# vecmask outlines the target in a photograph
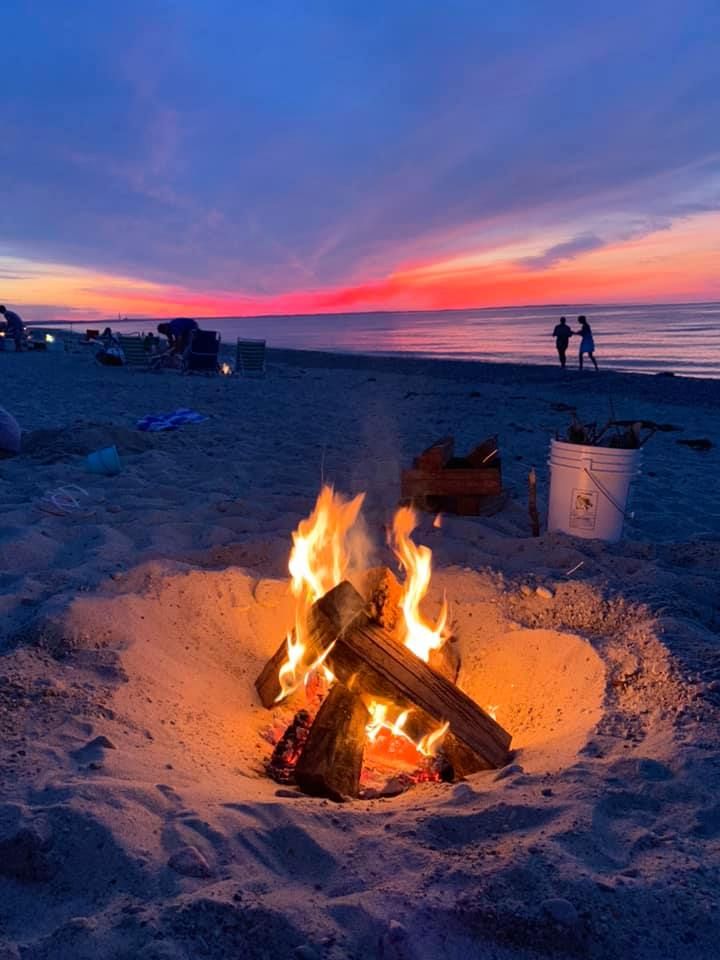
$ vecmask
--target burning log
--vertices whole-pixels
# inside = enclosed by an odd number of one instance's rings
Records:
[[[295,769],[295,781],[303,792],[316,796],[326,797],[338,802],[349,797],[357,797],[359,793],[360,777],[369,713],[358,694],[337,682],[331,689],[316,717]]]
[[[371,619],[383,627],[394,633],[399,629],[403,621],[400,603],[403,590],[397,578],[388,567],[375,567],[366,572],[361,591],[368,599],[368,612]]]
[[[309,618],[306,648],[306,659],[309,664],[317,659],[324,650],[363,613],[365,606],[363,599],[348,582],[342,582],[332,592],[334,599],[332,606],[328,605],[327,612],[323,618],[318,615]],[[266,664],[256,681],[255,686],[263,706],[269,709],[275,704],[281,694],[280,669],[287,659],[287,644],[285,640]]]
[[[347,685],[351,684],[370,696],[389,700],[397,704],[410,703],[435,721],[435,726],[448,722],[455,737],[488,769],[506,764],[511,736],[470,698],[447,679],[415,655],[388,632],[370,622],[366,617],[356,615],[344,629],[338,630],[337,625],[346,610],[362,608],[362,599],[348,582],[343,582],[313,605],[310,617],[311,632],[321,652],[333,645],[325,660],[338,680]]]

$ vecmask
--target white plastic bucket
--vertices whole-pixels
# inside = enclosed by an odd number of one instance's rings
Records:
[[[631,482],[640,474],[641,451],[637,449],[621,449],[597,447],[552,440],[549,463],[550,477],[548,531],[558,530],[581,538],[598,539],[612,542],[621,539]]]

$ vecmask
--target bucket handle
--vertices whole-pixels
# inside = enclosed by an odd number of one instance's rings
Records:
[[[624,518],[630,519],[634,519],[634,512],[629,512],[619,505],[619,504],[605,486],[591,471],[587,466],[583,469],[587,475],[600,491],[607,499],[618,511]]]

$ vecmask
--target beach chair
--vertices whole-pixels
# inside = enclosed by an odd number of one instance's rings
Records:
[[[64,334],[65,350],[68,352],[77,353],[82,351],[83,344],[85,339],[84,335],[77,331],[71,330]]]
[[[189,344],[183,355],[182,370],[186,373],[191,372],[218,373],[218,358],[221,339],[220,334],[215,331],[208,331],[196,329],[191,332]]]
[[[25,326],[25,343],[27,347],[33,350],[46,350],[46,344],[45,335],[47,331],[43,328],[33,327],[29,327]]]
[[[236,371],[243,376],[264,376],[266,369],[265,356],[266,340],[245,340],[238,338],[236,348]]]
[[[150,363],[151,357],[145,348],[144,338],[136,335],[119,335],[117,339],[125,357],[125,365],[130,367],[141,368],[148,368]]]

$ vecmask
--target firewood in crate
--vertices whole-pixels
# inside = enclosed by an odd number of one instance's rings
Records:
[[[267,768],[268,775],[277,782],[286,784],[294,782],[295,768],[299,757],[310,733],[312,722],[309,712],[305,710],[299,710],[275,747]]]
[[[474,448],[465,458],[470,466],[474,468],[480,468],[499,467],[500,461],[498,443],[498,437],[495,435],[487,439]]]
[[[327,606],[327,613],[323,616],[313,608],[316,617],[308,619],[308,632],[304,662],[311,665],[341,632],[347,628],[355,619],[363,614],[366,603],[349,582],[343,582],[332,591],[334,598],[332,606]],[[270,708],[276,703],[281,692],[281,686],[279,676],[280,669],[287,659],[287,642],[283,641],[274,654],[266,664],[255,682],[255,686],[264,707]]]
[[[337,802],[359,796],[359,791],[364,745],[369,714],[359,694],[339,683],[335,683],[322,705],[316,717],[295,769],[295,782],[302,791],[311,795],[325,797]]]
[[[313,605],[310,616],[311,629],[318,643],[326,650],[331,646],[326,662],[338,680],[344,684],[354,683],[357,689],[370,696],[398,704],[411,704],[436,721],[436,726],[448,721],[453,734],[489,768],[503,766],[507,761],[511,737],[500,725],[449,680],[420,659],[389,633],[362,616],[355,618],[347,628],[339,633],[335,628],[338,618],[337,606],[344,608],[349,602],[348,591],[356,592],[350,584],[342,583]]]
[[[438,441],[427,449],[414,460],[414,468],[418,470],[431,472],[441,470],[454,455],[454,439],[451,435]]]
[[[433,497],[468,497],[496,495],[502,492],[501,471],[494,466],[478,469],[470,467],[450,468],[434,473],[413,469],[401,471],[401,498],[411,500]]]

